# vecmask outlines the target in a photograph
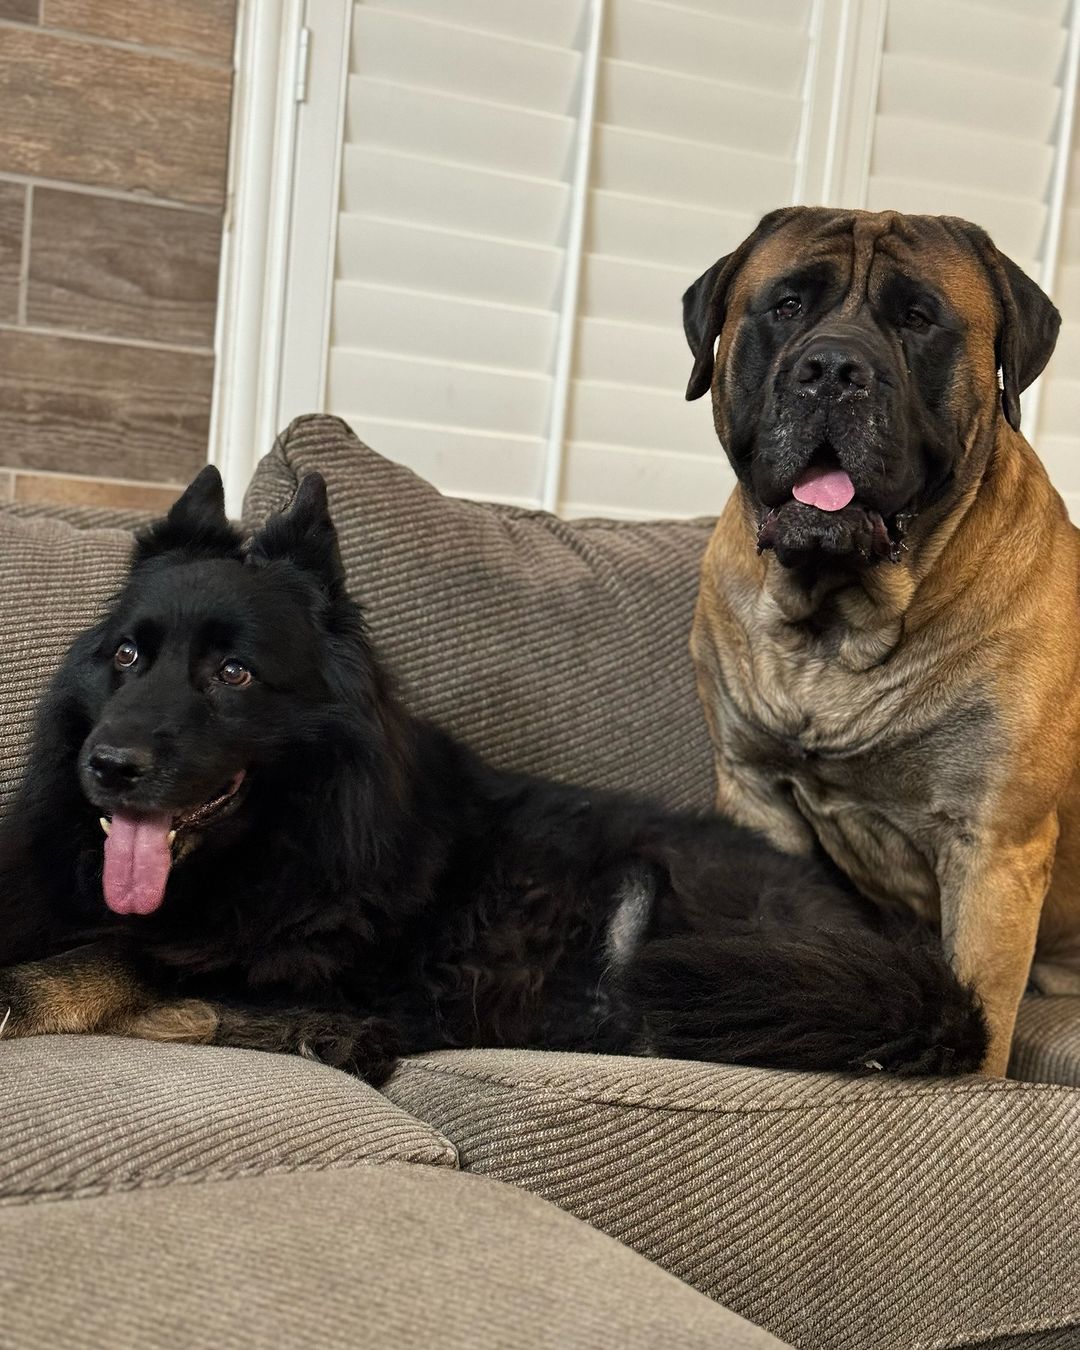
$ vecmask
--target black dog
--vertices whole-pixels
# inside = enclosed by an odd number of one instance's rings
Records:
[[[0,841],[0,964],[27,963],[0,973],[0,1021],[10,1007],[5,1035],[94,1030],[303,1052],[379,1080],[397,1052],[475,1044],[661,1054],[802,1069],[962,1072],[978,1066],[986,1044],[981,1010],[913,920],[879,913],[813,865],[774,852],[756,836],[721,819],[668,815],[639,802],[493,770],[444,732],[405,713],[373,651],[346,585],[321,477],[305,477],[289,510],[270,520],[246,547],[224,515],[220,476],[206,468],[164,519],[140,536],[128,584],[102,620],[75,641],[43,704],[29,771]]]

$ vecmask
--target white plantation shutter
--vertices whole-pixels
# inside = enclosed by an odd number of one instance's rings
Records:
[[[1080,461],[1072,458],[1067,441],[1080,430],[1080,386],[1074,377],[1077,372],[1080,276],[1070,276],[1070,267],[1080,270],[1080,245],[1075,224],[1078,211],[1067,212],[1058,258],[1048,256],[1055,210],[1054,179],[1057,157],[1068,153],[1060,138],[1069,135],[1067,85],[1075,79],[1075,64],[1068,59],[1070,17],[1077,23],[1068,0],[919,0],[894,1],[888,6],[867,196],[869,208],[961,215],[983,226],[1024,271],[1043,284],[1065,309],[1066,325],[1039,398],[1024,396],[1024,429],[1042,454],[1059,488],[1068,495],[1080,491]],[[1076,206],[1080,208],[1080,183],[1073,174]]]
[[[707,401],[688,405],[683,396],[692,361],[681,328],[680,296],[692,280],[745,236],[764,212],[791,199],[803,105],[802,93],[808,54],[808,4],[664,3],[660,0],[609,0],[598,80],[598,100],[573,382],[559,508],[566,514],[699,515],[723,501],[733,479],[713,433]]]
[[[743,236],[763,212],[791,197],[807,58],[809,0],[766,0],[749,16],[740,0],[607,0],[599,65],[582,257],[568,253],[578,119],[582,116],[589,0],[358,0],[353,9],[325,407],[345,417],[379,450],[414,467],[448,491],[538,506],[547,490],[564,513],[693,514],[723,499],[730,477],[704,408],[682,399],[691,360],[681,330],[679,297],[690,281]],[[580,266],[576,319],[567,326],[568,389],[553,384],[566,268]],[[561,419],[552,395],[568,397],[559,465],[549,464],[548,434]]]
[[[1023,269],[1038,279],[1054,156],[1054,135],[1061,98],[1060,78],[1067,39],[1067,0],[1027,0],[1020,6],[1001,0],[905,0],[888,8],[867,201],[868,208],[960,215],[983,226]]]
[[[963,215],[977,222],[1059,301],[1067,318],[1059,351],[1035,395],[1025,396],[1025,424],[1063,491],[1080,501],[1080,159],[1066,176],[1080,25],[1079,0],[685,0],[265,0],[297,10],[311,38],[308,78],[300,61],[294,138],[283,146],[286,278],[253,400],[275,422],[319,408],[345,416],[376,449],[412,466],[448,492],[584,514],[642,517],[715,512],[733,480],[713,433],[707,400],[684,403],[690,359],[681,330],[680,296],[693,279],[741,240],[764,211],[794,201]]]
[[[382,452],[409,464],[449,491],[526,502],[537,494],[551,397],[551,377],[581,65],[577,43],[586,0],[545,0],[541,5],[505,0],[359,0],[353,11],[326,401]]]
[[[1067,183],[1067,193],[1060,248],[1053,285],[1053,296],[1062,313],[1063,323],[1056,352],[1043,378],[1035,438],[1035,444],[1055,483],[1066,499],[1073,519],[1080,524],[1080,152],[1079,148],[1072,154]]]

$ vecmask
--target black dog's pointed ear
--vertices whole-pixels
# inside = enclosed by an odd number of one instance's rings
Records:
[[[224,490],[220,473],[215,466],[208,465],[203,468],[162,519],[153,523],[137,534],[136,563],[166,552],[183,552],[200,557],[238,557],[242,535],[229,524],[225,513]]]
[[[685,396],[689,402],[706,394],[711,385],[714,369],[714,347],[725,321],[728,296],[732,280],[755,247],[800,208],[781,208],[765,215],[754,231],[731,253],[721,258],[685,292],[682,299],[684,332],[695,359]]]
[[[345,590],[345,577],[339,549],[337,532],[330,515],[325,481],[320,473],[312,472],[302,478],[291,501],[285,510],[270,519],[252,538],[249,556],[255,564],[284,559],[317,577],[333,597]]]
[[[1005,417],[1013,430],[1019,431],[1021,422],[1020,395],[1043,371],[1055,348],[1061,323],[1060,313],[1045,292],[1009,258],[999,251],[985,231],[964,222],[968,236],[973,242],[989,274],[999,302],[1001,317],[996,346],[996,357],[1002,380],[1001,402]]]

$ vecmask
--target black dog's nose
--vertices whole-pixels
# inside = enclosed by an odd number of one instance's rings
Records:
[[[794,371],[795,380],[808,392],[840,394],[867,389],[872,379],[871,369],[865,359],[852,350],[834,342],[816,344],[803,354]]]
[[[109,745],[98,745],[87,758],[87,767],[102,786],[110,790],[122,789],[130,786],[150,769],[153,760],[149,750],[133,747],[116,747]]]

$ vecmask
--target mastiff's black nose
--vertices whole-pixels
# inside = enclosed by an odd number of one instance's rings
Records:
[[[104,789],[114,791],[130,787],[152,767],[152,756],[149,750],[137,747],[117,747],[104,744],[96,747],[86,761],[88,770]]]
[[[794,378],[804,393],[833,397],[867,389],[872,381],[872,372],[868,361],[852,347],[832,339],[823,339],[812,344],[797,362],[794,369]]]

